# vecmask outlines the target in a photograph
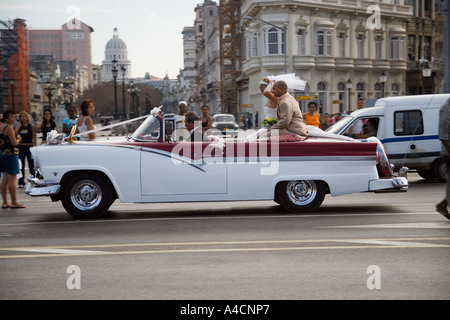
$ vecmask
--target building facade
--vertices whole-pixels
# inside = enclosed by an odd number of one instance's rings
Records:
[[[407,42],[408,64],[406,88],[408,94],[438,93],[443,92],[444,75],[443,60],[444,36],[444,19],[441,4],[441,0],[408,0],[408,4],[412,6],[413,16],[408,20],[406,25],[408,41]],[[424,68],[430,68],[431,72],[428,77],[426,72],[423,72]]]
[[[200,107],[205,104],[209,106],[211,113],[216,113],[220,111],[220,73],[219,26],[219,18],[218,16],[219,10],[216,2],[209,0],[205,0],[203,4],[198,4],[195,9],[196,17],[194,22],[195,42],[195,68],[197,73],[192,88],[192,95],[189,100],[194,110],[200,113]]]
[[[61,26],[61,29],[50,30],[36,29],[30,29],[28,39],[30,55],[40,56],[43,55],[51,55],[58,61],[76,61],[78,65],[78,69],[82,71],[86,78],[87,86],[93,85],[93,80],[91,64],[92,64],[91,39],[91,33],[94,32],[93,28],[79,20],[74,19]]]
[[[277,1],[251,0],[243,0],[241,6],[245,47],[245,57],[242,68],[243,73],[248,80],[248,87],[244,87],[240,92],[241,102],[251,106],[247,111],[262,114],[265,101],[259,90],[259,82],[266,76],[286,73],[294,73],[308,82],[304,92],[295,92],[303,111],[307,111],[307,103],[312,100],[317,102],[320,113],[346,113],[356,109],[357,99],[361,97],[370,102],[383,96],[406,94],[407,46],[406,23],[412,14],[412,7],[406,4],[404,0],[332,0]],[[382,74],[387,75],[387,79],[380,78]]]

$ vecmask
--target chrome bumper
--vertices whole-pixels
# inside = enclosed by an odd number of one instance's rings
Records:
[[[28,182],[26,186],[25,193],[30,196],[52,196],[58,194],[60,191],[61,187],[57,181],[51,180],[41,180],[37,178],[29,177]]]
[[[402,167],[396,176],[391,179],[383,179],[373,180],[369,182],[369,191],[373,191],[377,193],[388,192],[407,192],[409,184],[408,182],[407,175],[409,169],[406,167]]]

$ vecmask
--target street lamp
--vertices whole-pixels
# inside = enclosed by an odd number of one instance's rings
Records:
[[[431,77],[432,71],[432,70],[429,65],[428,62],[427,62],[424,67],[423,66],[422,73],[423,77],[427,77],[425,78]]]
[[[254,19],[261,21],[278,29],[283,31],[284,39],[284,73],[287,74],[287,28],[285,24],[283,27],[280,27],[264,20],[254,17],[246,16],[242,19],[249,20],[256,20]]]
[[[133,115],[135,112],[135,108],[136,110],[136,116],[139,116],[139,106],[136,104],[135,103],[136,97],[138,97],[140,93],[140,89],[139,88],[135,86],[133,81],[131,81],[130,84],[128,91],[129,95],[130,93],[132,104],[132,109]]]
[[[425,82],[427,82],[429,81],[424,79],[427,78],[431,77],[432,73],[432,70],[429,65],[427,61],[422,69],[422,73],[424,80],[423,80],[425,89],[426,88],[428,88],[428,86],[425,87]],[[430,92],[425,92],[428,93]]]
[[[16,80],[12,79],[10,81],[11,86],[11,90],[12,104],[12,110],[15,110],[15,93],[14,89],[15,81]]]
[[[114,60],[110,61],[112,62],[112,73],[114,81],[114,101],[115,105],[114,114],[114,119],[118,120],[118,114],[117,95],[117,84],[116,80],[118,71],[117,64],[118,61],[114,59]]]
[[[55,89],[51,87],[48,87],[43,90],[45,90],[45,94],[46,94],[49,100],[49,104],[48,107],[51,111],[51,100],[54,94],[53,93],[53,92]]]
[[[348,114],[350,114],[351,110],[351,104],[350,100],[352,84],[351,79],[348,79],[346,86],[348,90]]]
[[[122,119],[125,120],[126,118],[125,101],[125,83],[126,67],[124,66],[123,65],[121,69],[122,71],[123,81],[122,86],[123,102]]]
[[[381,83],[382,87],[382,98],[384,98],[385,94],[385,84],[387,81],[387,76],[385,72],[383,71],[380,76],[379,79]]]

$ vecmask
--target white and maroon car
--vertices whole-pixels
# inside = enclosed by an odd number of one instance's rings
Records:
[[[107,212],[112,203],[117,199],[125,203],[273,200],[291,212],[305,213],[317,210],[322,203],[326,194],[334,196],[364,192],[406,191],[408,187],[407,175],[394,176],[389,162],[382,146],[377,139],[362,141],[318,131],[305,139],[298,136],[283,136],[249,142],[218,139],[198,142],[174,141],[173,137],[182,137],[175,124],[175,115],[150,115],[133,134],[124,139],[68,143],[35,147],[32,151],[37,171],[36,177],[30,177],[25,193],[31,196],[50,196],[53,201],[61,201],[66,211],[76,219],[99,217]]]

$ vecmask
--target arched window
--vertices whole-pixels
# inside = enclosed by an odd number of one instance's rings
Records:
[[[284,54],[285,46],[285,35],[283,31],[283,30],[274,27],[267,29],[265,33],[265,38],[266,54],[270,55],[283,54]]]
[[[329,30],[317,30],[315,34],[315,54],[318,56],[331,56],[332,54],[332,32]]]
[[[382,85],[379,83],[375,83],[374,88],[375,94],[375,98],[378,99],[382,98]]]
[[[361,98],[365,98],[365,91],[366,87],[364,83],[360,82],[358,82],[356,86],[356,90],[358,99]]]
[[[318,104],[318,112],[321,114],[327,112],[327,103],[326,99],[327,85],[325,82],[319,82],[317,86],[318,96],[319,97]]]
[[[346,84],[343,82],[339,82],[337,86],[338,95],[339,101],[339,112],[342,113],[345,111],[344,102],[345,102],[345,98]]]
[[[398,96],[400,91],[400,85],[397,83],[393,83],[391,87],[391,91],[393,96]]]
[[[391,49],[390,52],[391,59],[404,59],[404,38],[395,36],[390,38]]]
[[[247,43],[247,50],[246,55],[247,53],[247,59],[258,56],[258,33],[254,32],[252,32],[247,38],[246,45]]]

